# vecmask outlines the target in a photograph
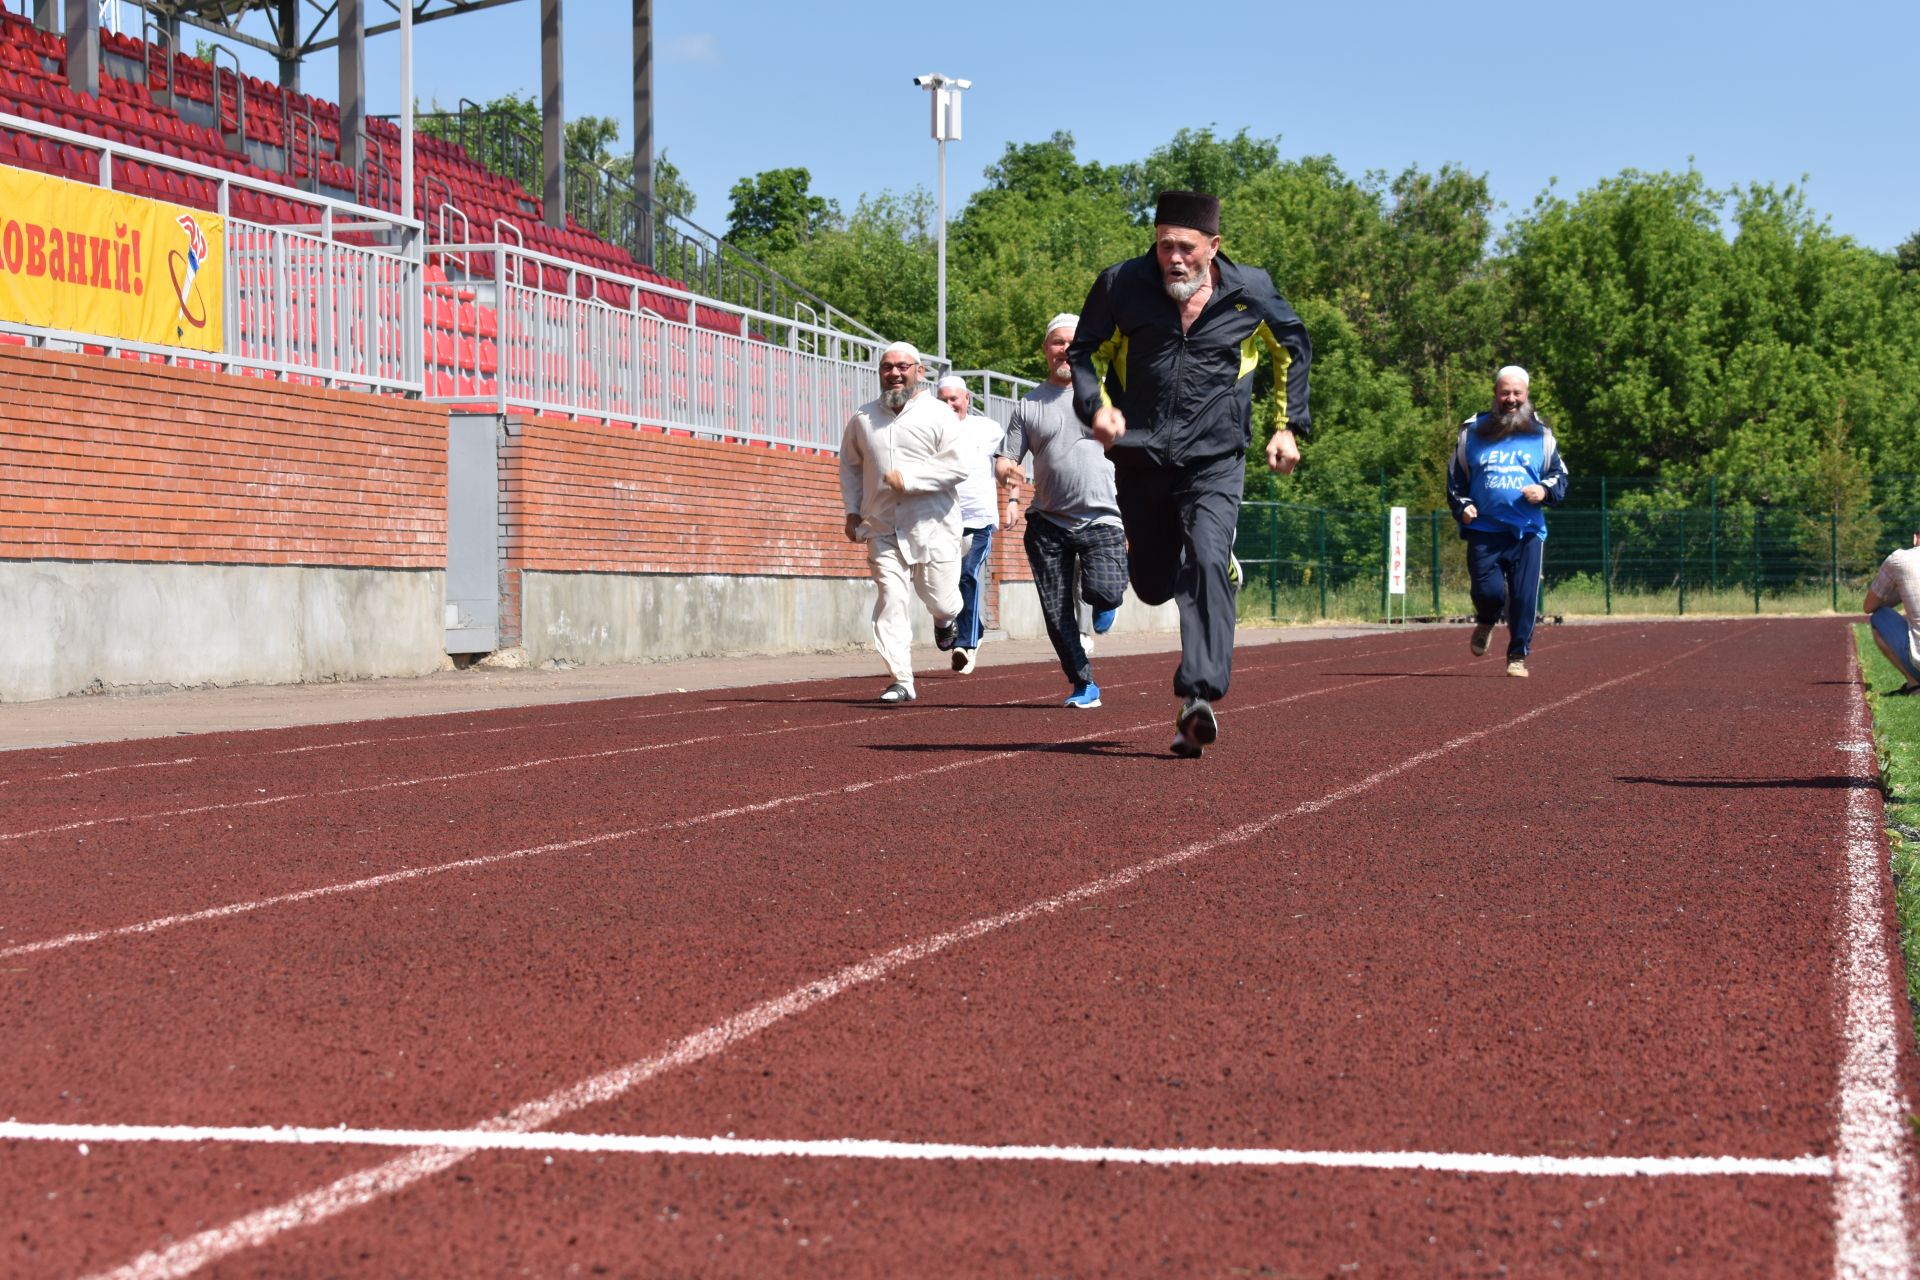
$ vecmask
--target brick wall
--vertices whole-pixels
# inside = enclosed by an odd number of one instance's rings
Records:
[[[501,463],[502,519],[508,568],[576,572],[866,577],[865,553],[844,538],[837,458],[561,420],[517,417]]]
[[[103,357],[0,346],[0,558],[444,569],[446,550],[446,417],[444,409],[390,397],[320,389]]]

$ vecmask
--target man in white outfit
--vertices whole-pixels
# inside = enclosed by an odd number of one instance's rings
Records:
[[[962,552],[959,581],[962,604],[952,656],[952,668],[961,675],[973,672],[985,630],[986,561],[992,545],[994,529],[998,520],[994,460],[1005,434],[1004,428],[992,419],[971,411],[971,394],[963,378],[949,373],[937,382],[935,396],[949,407],[962,424],[962,451],[968,474],[956,490],[962,525]]]
[[[879,592],[872,617],[875,646],[893,678],[879,700],[892,705],[915,700],[908,593],[917,594],[934,618],[936,644],[944,651],[954,648],[961,602],[959,587],[961,524],[956,488],[967,472],[962,445],[962,424],[947,407],[925,391],[921,358],[913,345],[901,342],[890,345],[880,356],[881,396],[856,410],[846,426],[840,454],[840,476],[847,538],[866,543],[870,572]]]

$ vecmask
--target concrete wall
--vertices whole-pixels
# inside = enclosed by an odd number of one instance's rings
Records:
[[[787,577],[530,572],[521,575],[522,643],[531,664],[559,661],[589,664],[755,653],[813,652],[870,643],[874,587],[866,580]],[[919,628],[930,642],[932,624],[922,617]]]
[[[96,688],[300,681],[417,674],[443,665],[447,412],[418,402],[92,355],[0,346],[0,701],[46,698]]]
[[[0,561],[0,618],[6,618],[6,643],[0,646],[0,701],[23,701],[103,689],[246,683],[283,683],[420,674],[442,667],[444,576],[441,572],[275,566],[167,565],[108,562]]]
[[[1002,629],[1013,639],[1045,638],[1046,630],[1037,592],[1030,582],[1009,582],[1002,585],[999,597],[999,616]],[[1121,606],[1112,629],[1113,633],[1160,631],[1176,631],[1180,628],[1177,606],[1171,602],[1156,606],[1148,606],[1129,595]]]

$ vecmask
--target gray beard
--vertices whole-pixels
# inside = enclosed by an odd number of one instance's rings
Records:
[[[1481,427],[1481,435],[1488,440],[1499,440],[1511,435],[1533,431],[1536,421],[1534,409],[1529,399],[1512,412],[1492,411]]]
[[[915,389],[908,387],[902,387],[883,391],[882,401],[889,410],[898,413],[912,397]]]
[[[1182,305],[1210,281],[1210,269],[1181,281],[1165,280],[1165,290],[1169,297]]]

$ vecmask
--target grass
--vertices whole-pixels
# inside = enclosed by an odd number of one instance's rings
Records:
[[[1865,624],[1853,628],[1869,691],[1868,699],[1883,790],[1901,947],[1907,981],[1910,1010],[1920,1011],[1920,697],[1886,697],[1882,691],[1899,688],[1904,678],[1878,650]]]

